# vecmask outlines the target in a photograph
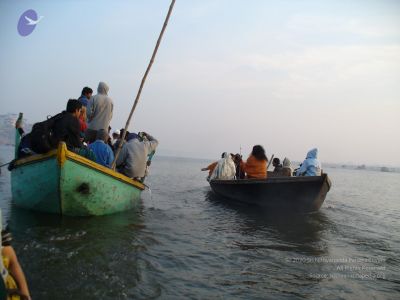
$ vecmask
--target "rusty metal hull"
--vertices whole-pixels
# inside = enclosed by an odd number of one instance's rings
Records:
[[[229,201],[233,200],[243,202],[254,205],[258,205],[266,208],[296,212],[310,212],[319,210],[324,201],[331,186],[331,181],[326,173],[321,176],[305,177],[278,177],[259,180],[250,179],[238,180],[211,180],[210,185],[213,192]]]
[[[44,155],[37,155],[16,161],[15,167],[11,172],[11,177],[13,201],[17,206],[38,211],[71,216],[83,216],[104,215],[135,208],[139,205],[141,192],[144,188],[143,184],[95,163],[67,150],[64,144],[60,144],[59,148]]]

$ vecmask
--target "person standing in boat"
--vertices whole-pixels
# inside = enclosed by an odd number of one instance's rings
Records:
[[[92,89],[88,87],[84,87],[81,93],[81,95],[78,99],[79,102],[82,103],[82,107],[81,112],[79,118],[80,123],[81,127],[81,132],[84,134],[87,128],[87,113],[86,109],[93,92],[93,90]]]
[[[86,86],[82,90],[81,95],[78,99],[82,104],[85,109],[88,105],[91,97],[92,97],[93,91],[91,88]]]
[[[111,148],[107,143],[109,137],[108,133],[105,130],[101,129],[96,132],[98,133],[97,134],[96,141],[92,143],[88,146],[89,149],[93,151],[96,157],[96,162],[106,167],[111,168],[111,165],[114,159],[114,155],[112,150]]]
[[[316,148],[312,148],[307,154],[306,158],[303,162],[300,167],[296,172],[296,176],[320,176],[321,174],[321,164],[317,158],[318,154],[318,149]]]
[[[152,136],[144,132],[142,134],[147,138],[141,141],[139,137],[136,133],[131,133],[128,135],[127,142],[124,143],[121,150],[116,162],[116,165],[119,171],[127,176],[143,182],[146,172],[147,163],[149,154],[155,151],[158,145],[158,141]]]
[[[241,165],[242,169],[246,172],[247,176],[247,178],[252,179],[263,179],[267,178],[267,164],[268,160],[264,149],[261,145],[255,145],[253,148],[251,155],[249,157],[246,162],[242,161]]]
[[[95,141],[98,130],[103,129],[107,132],[113,115],[113,101],[108,95],[109,88],[107,84],[101,81],[98,86],[97,93],[89,102],[87,108],[87,113],[88,127],[85,133],[85,140],[90,143]]]

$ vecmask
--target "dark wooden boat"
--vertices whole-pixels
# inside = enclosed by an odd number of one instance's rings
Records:
[[[274,209],[297,212],[310,212],[319,210],[324,201],[327,194],[331,186],[331,182],[327,174],[322,174],[322,176],[294,177],[274,177],[272,176],[267,179],[219,180],[211,180],[209,183],[214,193],[228,200],[233,200]]]

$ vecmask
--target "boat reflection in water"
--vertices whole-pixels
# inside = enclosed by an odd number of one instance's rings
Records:
[[[241,202],[233,202],[228,199],[220,197],[210,190],[205,196],[209,202],[225,210],[235,214],[234,227],[244,236],[249,236],[249,243],[236,242],[243,250],[267,249],[300,253],[315,256],[327,255],[327,246],[324,242],[324,234],[335,226],[323,212],[319,211],[310,213],[299,213],[270,210],[266,207],[262,207],[251,205]]]

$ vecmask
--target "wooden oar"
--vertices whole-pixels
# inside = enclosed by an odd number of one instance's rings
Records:
[[[2,165],[0,165],[0,168],[5,166],[9,165],[12,161],[9,162]]]
[[[145,73],[143,77],[137,94],[132,108],[126,123],[122,137],[115,155],[114,160],[112,164],[112,169],[115,170],[116,166],[116,162],[121,150],[125,140],[126,133],[130,123],[133,113],[135,110],[139,100],[145,81],[153,63],[160,44],[163,35],[168,23],[173,7],[175,3],[175,0],[172,0],[165,20],[161,31],[159,36],[151,58]]]
[[[267,169],[267,171],[274,157],[274,155],[273,153],[269,162],[268,161]]]

